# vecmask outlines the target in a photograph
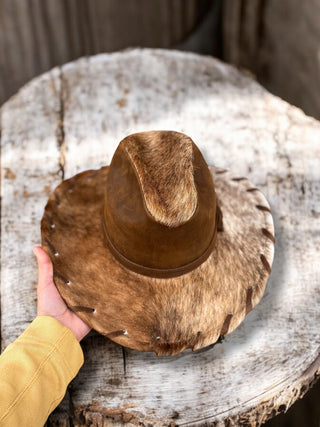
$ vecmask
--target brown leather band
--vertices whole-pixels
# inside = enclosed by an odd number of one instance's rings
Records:
[[[216,219],[216,224],[213,236],[209,245],[202,255],[188,264],[181,266],[177,268],[165,269],[159,269],[146,267],[138,264],[131,261],[121,254],[113,244],[109,237],[105,222],[103,216],[102,221],[107,245],[114,257],[123,265],[130,270],[139,274],[151,277],[158,278],[171,278],[180,276],[187,273],[196,268],[204,262],[208,258],[212,251],[216,241],[218,229],[218,225],[222,223],[221,211],[217,208]]]

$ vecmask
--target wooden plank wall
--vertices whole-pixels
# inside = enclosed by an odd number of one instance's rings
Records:
[[[35,76],[51,68],[82,56],[117,50],[132,46],[158,47],[167,48],[175,46],[184,40],[204,18],[216,0],[121,0],[121,8],[119,0],[0,0],[0,105],[12,94],[26,82]]]
[[[320,119],[320,66],[318,49],[320,34],[319,18],[320,14],[320,4],[318,0],[310,0],[307,7],[297,0],[198,0],[124,0],[120,2],[115,0],[0,0],[0,105],[31,78],[51,68],[82,56],[113,51],[131,46],[161,47],[165,48],[176,47],[201,52],[197,43],[183,44],[184,40],[197,29],[205,19],[211,20],[211,27],[201,35],[203,42],[210,46],[205,52],[219,57],[242,68],[250,70],[267,89],[301,108],[308,114]],[[207,39],[212,38],[211,45]]]
[[[298,0],[223,0],[223,58],[227,61],[250,70],[256,75],[259,82],[272,92],[303,109],[306,113],[320,119],[320,67],[319,52],[320,30],[320,2],[316,0],[309,0],[308,5]]]

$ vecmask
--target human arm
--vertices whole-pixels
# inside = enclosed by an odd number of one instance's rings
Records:
[[[38,292],[38,316],[17,340],[10,344],[0,357],[0,426],[23,427],[42,427],[51,411],[59,404],[65,393],[68,384],[75,377],[83,362],[83,354],[78,341],[88,333],[90,328],[68,309],[58,292],[53,282],[51,261],[47,255],[42,249],[37,247],[34,251],[38,260],[39,271]]]

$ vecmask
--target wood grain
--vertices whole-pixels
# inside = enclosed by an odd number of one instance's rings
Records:
[[[2,108],[2,237],[1,248],[2,346],[7,346],[24,328],[35,314],[35,293],[36,267],[30,248],[39,239],[40,221],[48,191],[61,180],[61,170],[67,178],[80,171],[108,164],[119,141],[130,133],[155,129],[171,129],[186,133],[197,143],[208,163],[233,171],[236,177],[248,177],[253,184],[262,189],[270,203],[275,222],[276,240],[273,268],[263,300],[247,317],[243,323],[220,344],[195,352],[187,351],[177,356],[161,359],[150,353],[141,353],[123,348],[93,333],[82,342],[86,363],[75,380],[69,393],[73,410],[67,412],[75,426],[129,423],[133,425],[204,425],[208,422],[218,426],[238,424],[257,426],[280,411],[285,411],[297,398],[302,396],[320,374],[319,306],[320,302],[318,261],[320,245],[319,151],[320,124],[285,102],[273,96],[234,69],[211,58],[171,51],[149,50],[133,50],[122,53],[108,54],[82,59],[46,74],[28,85]]]
[[[36,225],[44,207],[40,205],[45,202],[53,188],[61,181],[61,175],[59,169],[60,148],[57,137],[60,131],[59,113],[60,105],[60,71],[56,69],[29,85],[29,89],[12,98],[9,109],[4,106],[1,117],[1,173],[2,219],[6,218],[2,223],[1,254],[1,295],[2,315],[1,319],[2,345],[6,346],[8,342],[16,338],[34,317],[36,313],[36,290],[35,261],[32,255],[32,246],[40,242],[40,233]],[[18,312],[22,314],[17,316]]]

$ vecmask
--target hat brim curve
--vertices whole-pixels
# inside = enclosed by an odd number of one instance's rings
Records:
[[[214,343],[222,336],[233,331],[242,321],[246,315],[262,298],[271,269],[274,249],[274,227],[269,205],[263,194],[245,178],[234,176],[231,172],[210,166],[213,177],[218,202],[223,215],[223,231],[218,232],[215,245],[209,257],[197,268],[179,277],[162,279],[145,276],[131,271],[114,258],[108,247],[103,226],[103,214],[106,183],[109,166],[96,170],[85,171],[61,183],[50,196],[41,222],[42,246],[51,258],[54,269],[54,281],[62,297],[74,312],[95,330],[123,346],[142,351],[153,351],[159,355],[174,355],[188,348],[196,350]]]

